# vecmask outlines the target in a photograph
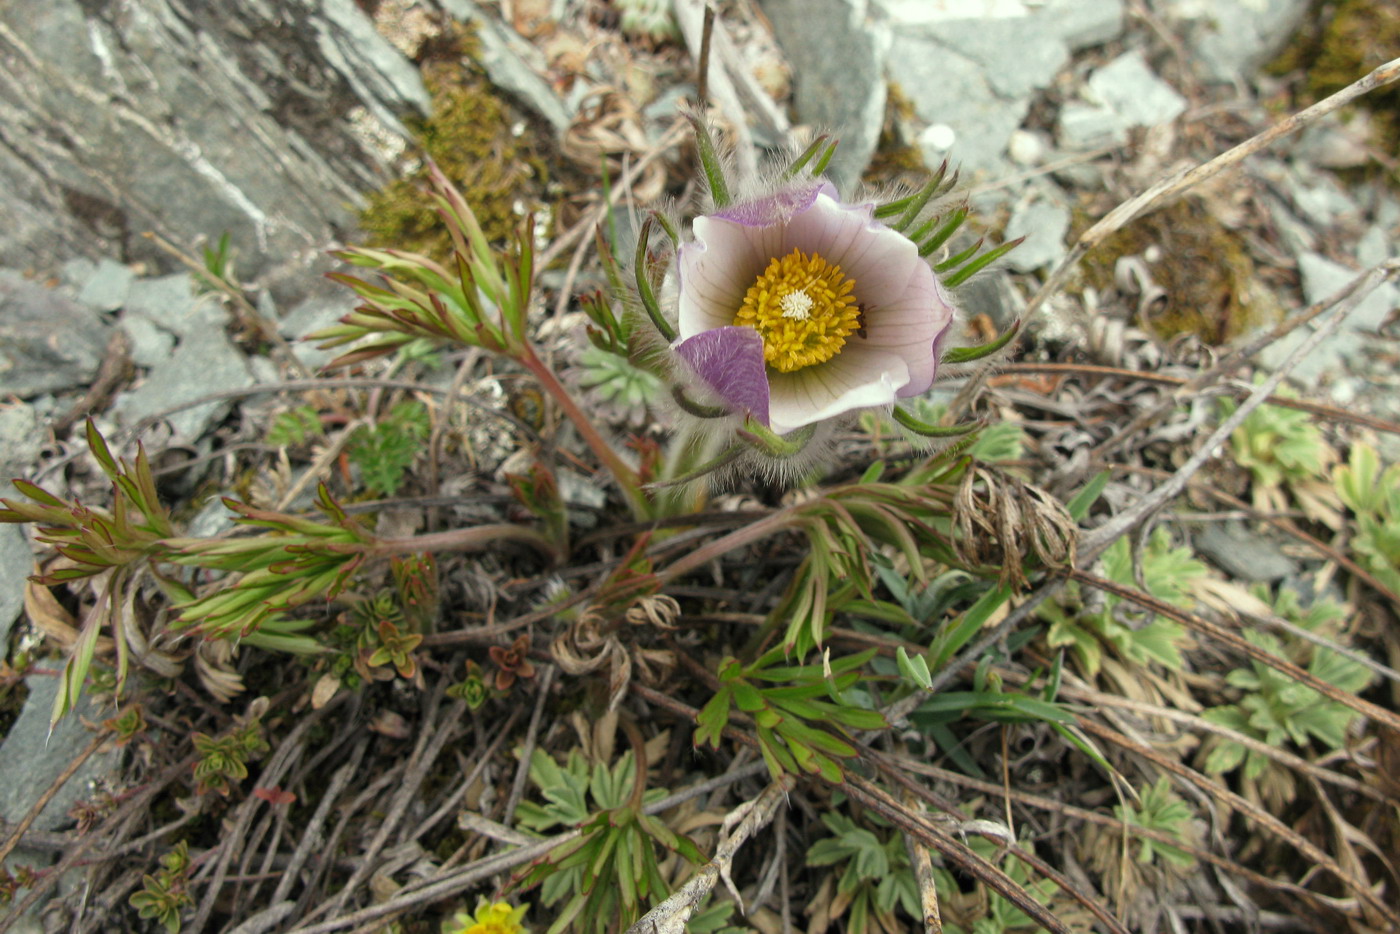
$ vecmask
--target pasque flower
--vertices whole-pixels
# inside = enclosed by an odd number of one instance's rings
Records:
[[[922,394],[930,388],[937,371],[941,345],[951,329],[955,311],[949,294],[911,240],[874,218],[874,205],[843,203],[829,182],[804,177],[765,196],[728,205],[693,221],[693,238],[679,247],[677,263],[678,313],[675,352],[727,409],[750,417],[780,436],[859,409],[891,406],[897,399]]]

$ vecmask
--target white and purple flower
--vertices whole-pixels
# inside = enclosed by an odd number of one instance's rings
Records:
[[[694,220],[693,239],[680,247],[678,257],[678,337],[673,350],[729,410],[746,415],[781,435],[857,410],[891,406],[897,399],[920,395],[931,387],[955,313],[951,297],[912,241],[874,218],[874,204],[843,204],[830,182],[810,180],[795,182],[767,197],[734,204]]]

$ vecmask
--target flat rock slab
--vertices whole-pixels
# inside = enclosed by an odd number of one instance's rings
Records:
[[[49,732],[49,720],[60,682],[56,675],[28,677],[29,695],[21,712],[0,746],[0,817],[11,823],[22,819],[53,782],[88,745],[93,735],[82,723],[83,719],[99,721],[112,713],[102,710],[86,698]],[[73,805],[91,795],[93,779],[113,773],[118,764],[120,754],[114,750],[94,754],[58,792],[36,819],[34,829],[51,833],[73,823],[67,812]]]
[[[254,380],[244,356],[219,327],[206,327],[194,331],[185,337],[166,361],[153,368],[147,378],[135,389],[119,396],[113,409],[128,427],[143,419],[219,392],[244,388],[253,384]],[[167,417],[176,438],[186,442],[198,440],[232,403],[228,401],[214,400],[174,412]]]
[[[11,478],[28,475],[39,456],[41,435],[39,421],[32,407],[22,403],[0,406],[0,497],[25,501],[11,483]],[[23,581],[33,570],[33,556],[24,526],[4,523],[0,528],[0,655],[4,654],[11,628],[23,609]]]
[[[106,341],[105,329],[93,312],[58,292],[26,279],[15,272],[0,270],[0,396],[15,395],[23,398],[83,386],[93,377],[101,361]]]
[[[1068,149],[1084,149],[1127,142],[1128,131],[1135,128],[1157,126],[1171,122],[1186,109],[1187,101],[1152,71],[1139,51],[1131,51],[1095,70],[1082,91],[1084,100],[1068,102],[1061,110],[1058,132],[1060,144]]]
[[[1184,35],[1187,46],[1192,53],[1187,60],[1206,78],[1227,82],[1249,77],[1284,47],[1309,9],[1309,0],[1167,0],[1156,12],[1165,16],[1178,33]]]
[[[887,75],[914,104],[917,115],[935,131],[923,138],[925,161],[934,162],[950,155],[967,173],[1002,174],[1012,171],[1007,155],[1009,141],[1028,113],[1034,95],[1049,86],[1075,50],[1115,38],[1122,30],[1123,12],[1120,0],[1057,0],[1033,5],[1014,0],[954,0],[944,3],[883,0],[878,5],[888,16],[893,37],[888,58]]]
[[[794,104],[799,121],[819,129],[834,131],[841,141],[828,170],[839,186],[846,189],[859,178],[875,151],[884,117],[887,90],[884,59],[890,44],[890,28],[878,6],[866,0],[767,0],[763,8],[773,27],[775,37],[794,70]]]
[[[1045,200],[1037,200],[1014,211],[1003,234],[1004,242],[1025,236],[1024,241],[1006,256],[1005,262],[1018,272],[1028,272],[1057,262],[1066,254],[1065,239],[1071,219],[1069,209],[1063,205]]]

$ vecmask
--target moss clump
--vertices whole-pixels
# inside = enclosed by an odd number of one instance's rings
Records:
[[[1299,104],[1311,104],[1340,90],[1396,56],[1400,46],[1400,5],[1393,0],[1341,0],[1318,3],[1292,43],[1266,70],[1273,75],[1284,77],[1301,72],[1305,74]],[[1392,86],[1374,91],[1358,100],[1357,105],[1370,111],[1373,123],[1373,142],[1379,152],[1390,153],[1400,152],[1400,86]],[[1391,180],[1400,180],[1400,175],[1391,171]]]
[[[1165,305],[1147,309],[1147,319],[1138,323],[1166,340],[1190,332],[1209,344],[1223,344],[1277,318],[1279,309],[1269,293],[1256,280],[1255,267],[1240,236],[1223,225],[1199,200],[1189,197],[1140,219],[1114,234],[1087,255],[1081,266],[1085,283],[1102,291],[1116,290],[1115,267],[1120,257],[1142,257],[1152,281],[1165,291]],[[1153,247],[1154,262],[1147,262],[1145,257]]]
[[[540,174],[540,163],[511,132],[512,118],[485,78],[464,67],[459,55],[428,63],[422,73],[432,97],[432,115],[413,126],[420,154],[432,160],[461,189],[489,239],[507,239],[519,222],[514,205],[523,198],[529,203],[535,177]],[[424,166],[373,194],[359,221],[372,245],[408,250],[441,259],[451,252],[451,243],[433,206],[424,193],[426,170]]]
[[[913,104],[904,94],[898,84],[889,82],[884,118],[876,149],[863,177],[863,181],[875,187],[903,181],[912,184],[921,184],[926,181],[929,170],[919,147],[906,141],[902,128],[912,120],[915,113]]]

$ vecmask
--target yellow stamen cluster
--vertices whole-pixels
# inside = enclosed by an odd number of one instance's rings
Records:
[[[765,363],[781,372],[790,372],[829,360],[842,348],[848,336],[859,329],[860,309],[852,293],[855,282],[845,276],[839,265],[832,264],[817,254],[808,255],[795,248],[789,255],[773,260],[748,290],[734,320],[734,325],[755,327],[763,338]]]

